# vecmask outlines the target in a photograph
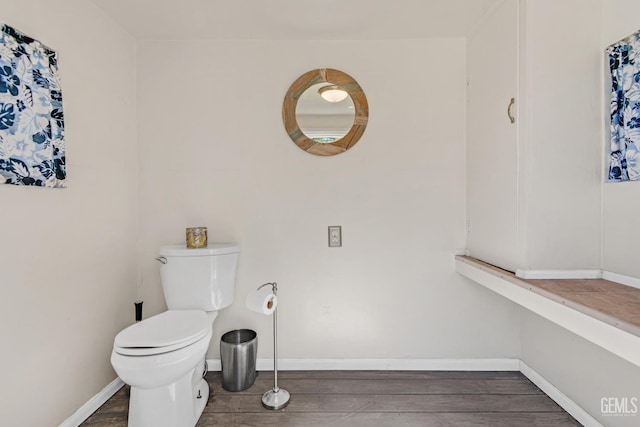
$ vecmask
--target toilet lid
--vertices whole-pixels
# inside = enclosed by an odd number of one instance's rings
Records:
[[[231,243],[210,243],[207,247],[201,248],[187,248],[185,244],[160,246],[160,256],[168,256],[183,257],[192,256],[211,256],[231,254],[238,253],[240,249],[238,245]]]
[[[117,353],[128,355],[146,355],[162,353],[179,349],[189,345],[199,340],[207,334],[211,325],[205,312],[198,310],[170,310],[149,318],[130,326],[119,333],[114,339],[114,348]]]

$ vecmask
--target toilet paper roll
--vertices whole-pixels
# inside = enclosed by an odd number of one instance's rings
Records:
[[[254,291],[248,294],[246,300],[246,307],[252,311],[266,315],[270,315],[275,311],[277,304],[277,296],[267,286],[257,291]]]

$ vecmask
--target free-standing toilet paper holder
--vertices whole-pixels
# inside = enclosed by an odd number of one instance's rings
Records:
[[[262,399],[262,404],[265,408],[273,410],[278,410],[287,406],[290,400],[290,393],[286,390],[278,387],[277,358],[277,304],[273,314],[273,337],[274,359],[274,387],[263,394]],[[277,296],[277,282],[269,282],[271,283],[265,283],[256,289],[259,290],[266,286],[271,286],[273,294]]]

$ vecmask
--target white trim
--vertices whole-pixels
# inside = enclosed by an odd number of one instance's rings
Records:
[[[525,279],[598,279],[603,277],[602,270],[592,270],[588,269],[582,270],[527,270],[517,269],[515,275],[518,277]]]
[[[531,286],[515,277],[497,272],[485,267],[469,263],[462,259],[456,259],[456,271],[466,277],[533,312],[598,345],[635,365],[640,367],[640,336],[627,332],[619,327],[605,322],[568,306],[566,301],[556,301],[532,291]]]
[[[594,418],[577,404],[524,362],[520,360],[520,372],[524,375],[547,395],[585,427],[603,427],[603,425]]]
[[[640,289],[640,279],[611,272],[607,271],[603,271],[602,278],[625,285]]]
[[[398,370],[433,371],[519,371],[520,367],[519,359],[502,358],[498,359],[278,359],[278,370],[292,370],[387,370],[391,371]],[[256,364],[257,370],[273,370],[273,359],[258,359]],[[221,371],[221,364],[219,359],[207,359],[209,371]]]
[[[471,255],[470,254],[470,252],[468,249],[464,248],[459,248],[454,250],[454,255],[467,256]]]
[[[219,359],[206,359],[206,362],[208,371],[212,372],[221,371],[221,360]]]
[[[77,427],[88,418],[121,388],[124,386],[124,382],[118,377],[110,383],[106,387],[93,397],[81,407],[71,416],[60,424],[59,427]]]

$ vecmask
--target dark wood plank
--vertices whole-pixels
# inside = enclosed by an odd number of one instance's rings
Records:
[[[129,395],[130,387],[126,385],[119,390],[106,402],[102,405],[98,412],[104,414],[114,414],[128,413],[129,399]]]
[[[526,378],[521,372],[517,371],[393,371],[367,370],[363,371],[343,370],[319,370],[315,371],[278,371],[278,379],[307,379],[311,378],[332,379],[373,379],[377,380],[398,379],[411,379],[416,380],[439,379],[509,379]],[[273,379],[273,371],[258,371],[258,377]],[[221,372],[210,372],[206,375],[208,380],[221,379]]]
[[[122,414],[114,413],[102,413],[98,411],[88,418],[85,422],[81,424],[82,426],[101,427],[127,427],[127,421],[128,417],[127,413]]]
[[[273,386],[273,372],[261,372],[255,385],[245,392],[231,393],[221,389],[219,372],[208,373],[207,378],[213,393],[197,426],[334,426],[440,426],[455,427],[506,426],[515,427],[550,426],[559,427],[580,425],[519,372],[475,372],[345,371],[286,371],[279,374],[279,384],[293,393],[291,403],[284,410],[275,412],[264,409],[261,404],[261,394]],[[97,427],[127,426],[129,387],[125,386],[82,425]]]
[[[335,379],[327,380],[315,378],[300,378],[279,380],[279,385],[293,394],[347,394],[351,395],[370,394],[474,394],[543,394],[538,388],[526,379],[502,379],[498,380],[484,379],[437,379],[420,381],[410,380],[383,380]],[[258,378],[253,386],[249,389],[238,393],[251,394],[261,394],[273,387],[273,381],[266,378]],[[214,393],[224,392],[219,382],[213,382],[211,386]]]
[[[125,398],[126,399],[109,399],[101,408],[101,412],[104,413],[109,414],[113,413],[117,414],[122,413],[128,413],[129,399]]]
[[[545,395],[385,395],[380,394],[376,395],[294,394],[285,411],[290,412],[344,413],[367,412],[441,412],[563,412],[563,409]],[[261,395],[226,393],[219,393],[213,395],[208,405],[204,411],[208,413],[229,413],[262,412]]]
[[[285,411],[237,414],[231,413],[209,413],[203,414],[196,426],[226,426],[268,427],[275,426],[280,427],[295,426],[314,427],[318,426],[381,427],[455,427],[496,427],[500,426],[517,427],[574,427],[580,425],[566,413],[435,413],[431,414],[419,413],[366,413],[344,414],[322,413],[290,413]]]

